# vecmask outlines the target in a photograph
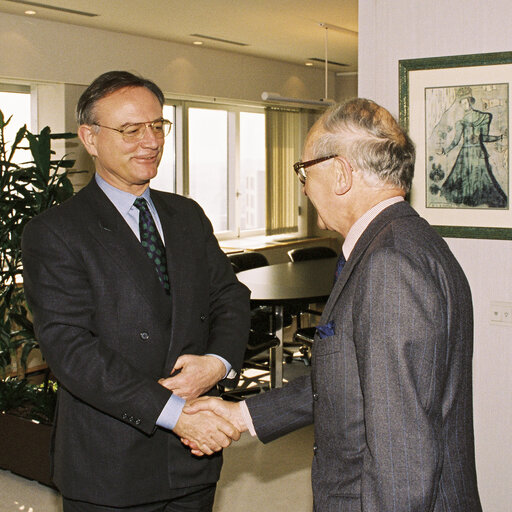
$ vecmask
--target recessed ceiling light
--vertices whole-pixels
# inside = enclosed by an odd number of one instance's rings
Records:
[[[194,41],[193,44],[199,46],[203,45],[203,42],[201,41]]]
[[[308,61],[309,62],[305,62],[305,65],[310,67],[313,66],[313,63]]]
[[[29,15],[35,15],[36,13],[36,11],[32,10],[26,10],[24,13],[24,14]]]

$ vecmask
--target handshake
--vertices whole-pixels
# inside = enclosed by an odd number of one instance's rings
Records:
[[[229,446],[233,440],[238,440],[241,433],[248,429],[241,410],[240,403],[226,402],[218,398],[200,397],[224,377],[226,370],[224,364],[216,357],[209,355],[202,356],[186,354],[179,357],[175,364],[170,377],[157,381],[163,386],[187,401],[173,431],[190,450],[196,456],[209,455]]]
[[[230,445],[233,440],[237,442],[242,432],[249,430],[243,416],[240,403],[227,402],[215,397],[200,397],[186,403],[173,431],[179,436],[183,444],[190,448],[192,454],[197,456],[210,455]]]

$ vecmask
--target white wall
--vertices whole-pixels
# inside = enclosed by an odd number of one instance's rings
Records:
[[[95,29],[1,13],[0,22],[0,77],[77,84],[87,84],[104,71],[115,69],[123,69],[137,72],[153,80],[168,94],[186,94],[254,101],[261,101],[261,92],[266,91],[277,92],[284,96],[314,99],[324,97],[324,75],[322,69],[309,67],[222,51]],[[329,73],[329,96],[334,97],[335,74]]]
[[[512,3],[508,0],[485,2],[478,0],[359,0],[359,96],[372,98],[398,116],[398,60],[415,58],[508,51],[512,49],[512,32],[509,27],[512,16]],[[512,301],[512,241],[449,239],[448,243],[464,268],[472,288],[475,313],[474,396],[476,449],[479,486],[484,512],[507,512],[511,510],[512,480],[512,328],[490,325],[490,300]]]

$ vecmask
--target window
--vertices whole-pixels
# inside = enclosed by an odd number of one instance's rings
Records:
[[[4,122],[13,116],[4,130],[4,135],[7,141],[11,142],[14,141],[18,129],[25,125],[30,131],[31,127],[31,105],[30,88],[27,86],[22,86],[6,84],[0,84],[0,108],[4,117]],[[14,159],[15,163],[21,163],[31,159],[30,155],[21,150],[17,150]]]
[[[240,231],[245,232],[253,230],[263,230],[266,224],[265,209],[266,186],[265,137],[265,113],[240,112],[240,173],[238,197],[240,205]]]
[[[164,150],[161,162],[160,163],[157,176],[151,180],[151,187],[155,189],[170,192],[176,192],[176,107],[173,105],[169,105],[165,104],[163,108],[163,114],[164,118],[169,120],[173,123],[171,131],[165,140]]]
[[[302,195],[292,168],[292,163],[299,159],[303,135],[307,131],[309,120],[300,110],[250,107],[183,101],[174,101],[164,107],[164,116],[173,122],[173,128],[166,140],[164,154],[157,177],[152,180],[152,187],[189,196],[199,203],[212,223],[216,236],[221,239],[258,235],[300,234],[306,230],[305,200]]]
[[[228,231],[230,227],[229,217],[228,184],[228,111],[202,108],[188,108],[188,194],[202,206],[213,225],[215,232]]]
[[[186,109],[188,113],[188,195],[193,198],[202,206],[213,225],[215,231],[220,237],[241,236],[251,234],[263,234],[265,229],[266,174],[265,157],[265,115],[262,111],[252,112],[233,107],[190,106]]]

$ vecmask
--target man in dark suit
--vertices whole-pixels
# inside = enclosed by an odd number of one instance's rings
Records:
[[[481,512],[475,470],[472,407],[472,299],[466,277],[443,239],[404,200],[413,176],[415,147],[388,111],[369,100],[357,99],[330,109],[314,126],[306,139],[303,162],[295,163],[295,169],[318,214],[319,227],[339,232],[344,238],[339,273],[317,329],[313,350],[312,374],[292,382],[283,388],[248,399],[245,403],[232,405],[216,399],[198,400],[187,412],[211,409],[231,420],[241,430],[251,429],[265,443],[314,421],[315,439],[312,479],[315,511],[321,512],[348,511],[381,512],[422,511]],[[198,454],[193,442],[186,443]]]
[[[36,334],[47,362],[60,383],[53,443],[53,478],[64,497],[64,511],[211,511],[222,460],[220,450],[240,434],[229,422],[210,413],[196,418],[181,412],[185,401],[213,391],[218,381],[234,377],[241,367],[249,330],[249,292],[235,277],[230,264],[218,246],[209,221],[194,200],[149,189],[149,182],[156,174],[170,122],[162,118],[163,94],[153,82],[126,72],[113,71],[99,76],[82,95],[77,106],[79,137],[95,162],[96,174],[88,186],[67,202],[42,214],[27,225],[23,238],[24,282],[28,302],[33,312]],[[209,456],[203,459],[193,456],[180,441],[180,437],[191,439]]]

